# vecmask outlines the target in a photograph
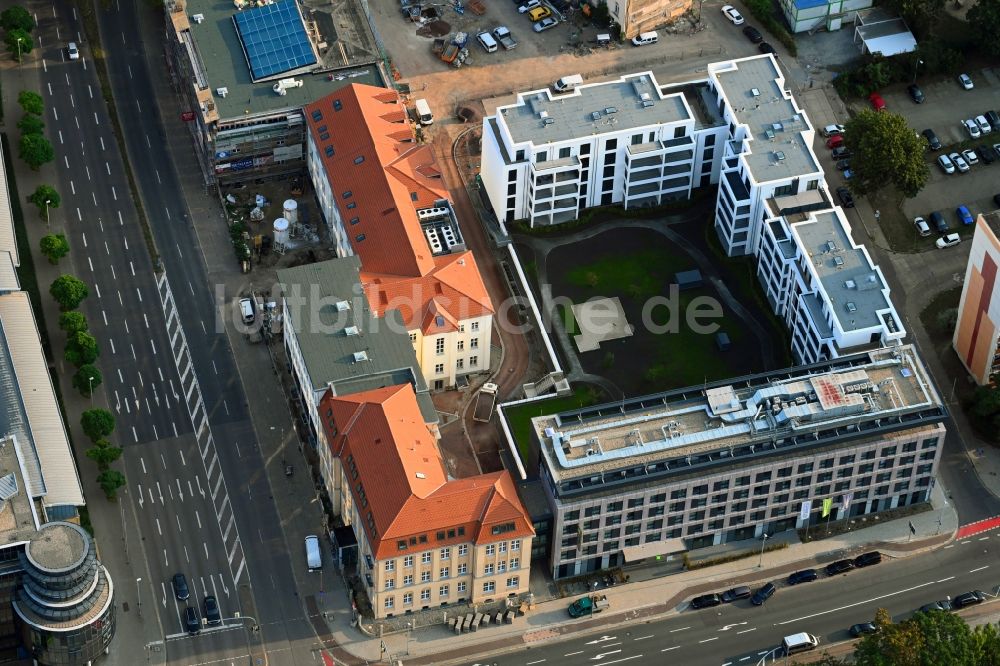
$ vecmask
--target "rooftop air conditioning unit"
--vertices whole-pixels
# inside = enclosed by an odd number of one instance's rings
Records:
[[[272,90],[276,93],[281,96],[287,95],[287,90],[304,86],[304,81],[291,78],[286,78],[280,80],[272,86]]]
[[[228,88],[226,87],[220,87],[216,89],[216,94],[224,98],[228,95]]]
[[[200,24],[205,20],[205,18],[203,14],[199,13],[200,14],[193,14],[192,19],[195,23]]]

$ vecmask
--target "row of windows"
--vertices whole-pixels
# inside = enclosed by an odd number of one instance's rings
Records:
[[[478,355],[469,356],[468,363],[468,368],[478,368]],[[445,373],[445,364],[435,364],[434,372],[439,375]],[[455,366],[457,370],[463,370],[465,367],[465,359],[456,359]]]
[[[507,561],[501,561],[484,565],[483,575],[501,574],[510,571],[517,571],[520,567],[520,558],[514,557]],[[443,580],[451,578],[453,570],[449,567],[440,567],[438,579]],[[418,582],[423,583],[432,582],[432,571],[421,571]],[[416,580],[414,574],[404,574],[402,580],[402,586],[409,586],[414,584]],[[456,576],[468,575],[468,564],[462,563],[457,565]],[[396,587],[395,578],[386,578],[383,586],[388,590]]]
[[[487,544],[485,550],[486,556],[493,556],[498,552],[502,554],[508,552],[519,552],[521,548],[521,540],[513,540]],[[443,561],[450,560],[452,555],[452,547],[445,547],[438,551],[439,559]],[[415,555],[407,555],[402,558],[402,566],[406,568],[414,567]],[[421,564],[428,564],[432,563],[433,551],[426,551],[420,554]],[[469,549],[469,544],[462,544],[457,546],[457,557],[463,557],[468,555]],[[384,562],[384,570],[390,572],[396,570],[396,559],[389,559]],[[444,533],[438,533],[438,539],[444,539]],[[451,537],[454,538],[454,530],[450,530]],[[464,528],[460,528],[462,533],[464,534]]]
[[[517,589],[520,585],[519,576],[513,576],[506,579],[506,585],[507,589]],[[450,594],[450,585],[443,585],[439,587],[438,594],[439,600],[446,600]],[[482,584],[483,593],[491,593],[496,591],[496,581],[487,581]],[[409,592],[402,595],[402,605],[405,607],[413,604],[413,593]],[[385,609],[391,609],[395,608],[395,596],[386,596],[383,603]],[[429,601],[431,597],[431,592],[430,588],[426,588],[420,591],[420,599],[423,603]],[[460,594],[467,592],[467,582],[459,582],[456,586],[457,592]]]

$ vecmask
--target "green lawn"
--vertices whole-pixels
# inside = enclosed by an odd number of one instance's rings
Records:
[[[685,256],[669,252],[663,248],[651,248],[635,253],[631,253],[625,256],[609,256],[588,264],[575,267],[567,273],[566,280],[573,285],[597,289],[606,294],[626,294],[635,298],[646,298],[661,293],[664,285],[673,282],[675,272],[694,268],[692,261]]]
[[[682,318],[677,331],[655,337],[657,353],[644,372],[644,377],[651,382],[673,386],[692,386],[719,379],[723,379],[733,375],[729,354],[739,353],[734,350],[724,353],[719,351],[714,334],[695,333]],[[725,315],[718,319],[699,319],[705,323],[716,323],[719,327],[718,331],[725,331],[734,345],[742,341],[744,334],[743,328],[733,319]],[[707,295],[703,289],[690,292],[682,292],[679,297],[679,316],[683,318],[690,302],[700,295]],[[653,323],[663,326],[668,321],[669,312],[664,309],[657,309],[652,312]]]
[[[519,454],[527,469],[530,462],[536,460],[533,450],[533,444],[531,434],[531,419],[540,416],[588,406],[595,404],[602,398],[600,391],[592,387],[578,385],[573,394],[566,396],[521,405],[504,410],[511,432],[517,446]]]

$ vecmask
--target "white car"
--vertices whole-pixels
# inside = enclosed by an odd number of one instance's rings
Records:
[[[936,244],[937,248],[942,249],[955,246],[961,242],[961,237],[956,233],[951,233],[937,239]]]
[[[974,150],[970,149],[962,150],[962,155],[966,162],[971,166],[979,164],[979,160],[978,156]]]
[[[824,127],[821,134],[825,137],[831,137],[837,135],[843,134],[845,130],[845,126],[840,124],[832,124]]]
[[[527,0],[529,1],[522,5],[518,8],[518,12],[522,14],[529,12],[530,10],[541,6],[540,0]]]
[[[920,236],[924,237],[931,235],[931,230],[929,225],[923,217],[919,216],[914,219],[914,224]]]
[[[997,144],[993,144],[993,149],[995,153],[996,151],[997,156],[1000,157],[1000,143],[995,143]]]
[[[69,60],[78,60],[80,56],[78,48],[76,42],[69,42],[67,48],[67,54]]]
[[[952,152],[954,153],[949,154],[949,159],[952,161],[959,172],[964,173],[969,171],[969,165],[961,155],[957,152]]]
[[[947,155],[941,154],[937,159],[937,161],[942,170],[947,174],[955,174],[955,166],[951,159]]]
[[[722,7],[722,11],[725,16],[729,20],[735,25],[742,25],[745,21],[741,14],[733,7],[728,5]]]
[[[959,82],[965,90],[971,90],[975,87],[970,77],[966,74],[962,73],[958,77]]]
[[[981,132],[979,127],[977,123],[972,119],[968,119],[963,121],[964,127],[972,139],[977,139],[981,137]]]
[[[979,127],[981,134],[984,135],[991,133],[992,129],[989,123],[983,114],[978,116],[973,119]]]

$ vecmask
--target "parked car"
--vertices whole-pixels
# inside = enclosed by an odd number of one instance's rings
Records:
[[[190,596],[189,590],[185,575],[182,573],[175,573],[172,578],[172,586],[177,599],[183,601],[187,600]]]
[[[726,18],[731,21],[735,25],[742,25],[745,21],[741,14],[733,7],[729,5],[722,6],[722,11]]]
[[[841,171],[846,170],[850,168],[850,159],[843,159],[836,162],[836,168]]]
[[[722,595],[722,603],[730,603],[737,600],[749,598],[751,597],[751,590],[749,586],[738,586],[724,592]]]
[[[886,105],[884,100],[880,94],[876,92],[874,92],[869,95],[869,100],[874,110],[880,112],[886,110]]]
[[[1000,114],[996,111],[992,110],[988,110],[983,114],[991,126],[993,131],[1000,132]]]
[[[844,141],[843,134],[836,134],[831,136],[825,141],[827,148],[831,149],[836,148],[842,145]]]
[[[971,90],[975,87],[972,80],[967,74],[963,73],[958,75],[958,80],[961,86],[966,90]]]
[[[955,165],[948,155],[942,154],[937,158],[937,162],[942,170],[947,174],[954,174],[956,170]]]
[[[964,149],[961,153],[965,161],[971,166],[979,164],[979,160],[978,156],[974,150],[970,149]]]
[[[854,638],[858,638],[864,635],[869,634],[877,633],[878,630],[875,624],[871,622],[865,622],[863,623],[859,623],[851,626],[849,630],[850,635]]]
[[[937,239],[936,243],[937,249],[942,249],[955,246],[961,242],[961,237],[956,233],[950,233]]]
[[[968,164],[962,156],[958,152],[954,152],[948,155],[950,159],[954,164],[954,165],[959,172],[964,173],[968,172],[969,168]]]
[[[841,146],[832,150],[832,158],[836,160],[843,159],[847,159],[852,157],[852,154],[849,149],[845,146]],[[1000,151],[997,152],[1000,154]],[[1000,146],[1000,144],[996,145]]]
[[[847,572],[855,568],[853,561],[849,559],[842,559],[829,564],[826,568],[827,575],[832,576]]]
[[[960,223],[964,225],[969,225],[973,224],[973,218],[967,206],[965,205],[959,205],[956,209],[956,215]]]
[[[937,136],[932,129],[925,129],[922,133],[926,139],[928,143],[928,147],[932,150],[940,150],[942,146],[940,141]]]
[[[920,236],[925,237],[931,235],[931,229],[925,218],[919,216],[914,219],[914,225]]]
[[[808,569],[802,570],[793,573],[788,577],[787,582],[790,585],[796,585],[802,583],[815,581],[818,577],[818,575],[815,569]]]
[[[540,0],[527,0],[529,1],[522,5],[518,9],[518,13],[524,14],[537,7],[541,6]]]
[[[551,10],[547,7],[541,5],[527,11],[530,21],[537,22],[552,15]]]
[[[953,609],[959,609],[984,602],[987,597],[981,590],[975,590],[960,595],[954,598],[952,605]]]
[[[976,139],[981,138],[982,134],[978,124],[976,123],[974,119],[967,119],[963,121],[963,125],[966,130],[971,138]]]
[[[994,152],[998,155],[996,156],[1000,157],[1000,143],[997,143],[992,145]]]
[[[909,94],[911,98],[915,103],[920,104],[924,102],[925,98],[924,94],[920,88],[920,87],[915,84],[911,84],[907,89]]]
[[[846,208],[852,208],[856,206],[852,195],[848,188],[844,187],[839,187],[836,191],[837,196],[842,206]]]
[[[930,220],[932,225],[937,232],[942,233],[947,231],[951,228],[942,214],[937,211],[933,211],[930,216]],[[856,566],[858,566],[857,559],[856,557]]]
[[[212,595],[207,595],[204,599],[203,603],[204,609],[204,614],[208,625],[213,626],[222,624],[222,618],[219,606],[216,598]]]
[[[763,605],[770,597],[774,595],[776,588],[774,584],[770,582],[768,582],[754,593],[751,599],[751,603],[756,606]]]
[[[766,41],[762,41],[758,43],[758,48],[761,53],[767,54],[771,54],[776,53],[775,48]]]
[[[761,33],[755,28],[748,25],[743,28],[743,33],[752,43],[757,44],[763,41],[763,37]]]
[[[992,164],[997,158],[993,150],[987,144],[982,144],[976,148],[976,152],[982,160],[984,164]]]
[[[821,134],[825,137],[830,137],[843,134],[845,130],[845,126],[841,124],[832,124],[824,127]]]
[[[691,608],[696,610],[720,605],[722,601],[721,597],[717,594],[712,593],[693,598],[690,604]]]
[[[533,29],[536,33],[540,33],[551,28],[556,26],[558,22],[555,18],[549,16],[533,24]]]
[[[842,172],[845,180],[849,180],[853,178],[854,174],[854,173],[851,169],[847,169]]]
[[[948,612],[952,610],[951,602],[947,600],[943,600],[923,605],[919,610],[923,612],[940,611]]]
[[[990,124],[984,115],[979,115],[974,118],[974,120],[978,126],[982,135],[991,134],[992,128]]]
[[[185,607],[184,622],[185,628],[188,634],[198,634],[200,630],[201,624],[197,609],[191,606]]]

